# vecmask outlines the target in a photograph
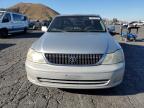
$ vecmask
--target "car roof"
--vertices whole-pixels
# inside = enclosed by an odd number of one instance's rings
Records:
[[[19,15],[26,16],[26,15],[19,13],[8,11],[0,11],[0,12],[9,13],[18,14]]]
[[[0,11],[1,12],[8,12],[6,11]]]
[[[55,17],[68,17],[81,16],[88,16],[88,17],[92,16],[101,18],[100,15],[88,14],[71,14],[69,15],[58,15]]]

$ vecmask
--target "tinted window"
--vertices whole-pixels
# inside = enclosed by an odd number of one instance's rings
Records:
[[[14,21],[25,21],[26,19],[24,16],[16,14],[13,14],[13,17]]]
[[[61,31],[68,32],[105,32],[106,30],[102,20],[101,19],[101,18],[94,16],[64,16],[60,17],[56,17],[52,23],[48,31],[51,32],[63,32]]]
[[[8,13],[7,12],[3,18],[2,22],[4,23],[12,21],[11,20],[11,15]]]
[[[25,21],[27,20],[27,17],[25,16],[23,16],[22,20]]]

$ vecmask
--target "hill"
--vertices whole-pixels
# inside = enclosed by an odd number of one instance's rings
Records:
[[[55,16],[59,14],[59,13],[49,7],[42,4],[25,3],[19,3],[9,8],[8,9],[8,10],[20,13],[27,15],[29,19],[34,20],[43,20],[50,19],[50,18]]]

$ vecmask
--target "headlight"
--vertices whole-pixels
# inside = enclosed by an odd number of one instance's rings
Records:
[[[42,53],[34,51],[36,50],[30,49],[29,49],[27,56],[27,60],[28,60],[32,62],[39,63],[46,63],[42,54]]]
[[[123,50],[121,49],[119,50],[116,51],[116,52],[108,54],[106,54],[106,56],[102,64],[114,64],[122,62],[124,62],[124,57]]]

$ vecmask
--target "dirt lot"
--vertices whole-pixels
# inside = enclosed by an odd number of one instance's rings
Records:
[[[139,38],[137,42],[130,42],[126,43],[120,42],[124,50],[126,61],[126,70],[124,79],[123,83],[115,88],[106,90],[65,90],[50,88],[41,87],[34,85],[27,80],[26,75],[24,64],[26,56],[28,49],[34,41],[38,39],[42,34],[38,32],[32,32],[28,34],[24,35],[18,34],[9,38],[5,39],[0,39],[0,108],[57,108],[144,108],[144,29],[141,29]],[[116,36],[116,39],[120,41],[119,36]]]

